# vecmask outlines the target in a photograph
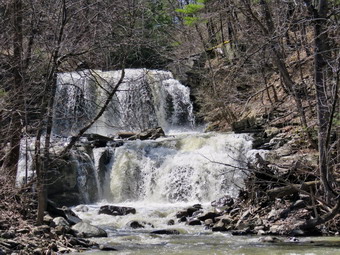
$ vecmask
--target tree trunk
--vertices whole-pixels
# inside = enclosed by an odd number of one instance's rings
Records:
[[[9,152],[7,154],[4,161],[3,168],[10,179],[15,183],[16,174],[20,151],[20,145],[23,116],[24,112],[23,85],[22,59],[23,49],[22,14],[22,0],[14,0],[13,3],[12,15],[13,27],[13,58],[12,65],[13,83],[13,87],[11,91],[15,97],[10,103],[12,111],[11,115],[10,132],[11,132]]]
[[[319,168],[321,180],[323,185],[326,196],[329,200],[334,191],[332,190],[330,174],[331,175],[328,164],[328,149],[327,140],[330,122],[330,106],[327,98],[327,81],[325,75],[326,75],[327,61],[327,53],[329,49],[326,24],[328,5],[327,0],[319,0],[319,6],[317,11],[314,11],[314,50],[315,72],[314,83],[316,91],[317,105],[317,110],[319,129],[318,135],[319,163]]]

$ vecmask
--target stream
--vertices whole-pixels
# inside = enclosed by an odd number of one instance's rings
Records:
[[[108,232],[108,238],[93,238],[92,240],[98,243],[112,246],[118,251],[103,251],[95,250],[82,253],[75,253],[73,254],[100,255],[109,255],[114,254],[125,255],[170,254],[193,255],[205,255],[209,254],[222,255],[334,255],[340,254],[340,237],[306,237],[295,239],[287,237],[277,237],[283,242],[275,243],[264,243],[260,239],[264,237],[254,236],[233,236],[228,232],[213,232],[210,230],[204,230],[204,226],[189,226],[182,223],[176,223],[172,226],[168,226],[167,222],[174,217],[176,212],[191,205],[186,203],[153,204],[137,203],[133,202],[114,204],[121,206],[135,206],[137,213],[133,215],[120,216],[98,215],[99,206],[106,204],[102,202],[97,204],[88,205],[89,211],[85,213],[77,213],[82,219],[89,222],[94,225],[100,226]],[[152,223],[155,227],[147,226],[142,229],[134,229],[127,227],[127,223],[132,220],[143,221]],[[175,229],[179,231],[180,235],[162,235],[152,234],[151,232],[160,229]],[[202,204],[203,208],[209,208],[209,204]]]

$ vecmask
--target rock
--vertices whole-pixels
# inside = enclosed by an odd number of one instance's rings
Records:
[[[69,227],[70,225],[69,223],[65,218],[61,217],[57,217],[53,219],[53,222],[55,226],[60,226]]]
[[[52,217],[48,214],[46,214],[45,216],[44,214],[43,221],[46,225],[50,225],[53,221],[53,217]]]
[[[129,214],[134,214],[136,213],[136,209],[131,207],[124,207],[108,205],[104,205],[106,206],[101,206],[99,210],[98,214],[106,214],[114,216],[121,216]]]
[[[167,235],[177,235],[181,233],[177,230],[168,230],[164,229],[162,230],[156,230],[151,232],[151,234]]]
[[[76,224],[82,221],[72,210],[65,206],[61,207],[63,208],[58,208],[52,201],[48,201],[48,203],[47,210],[52,217],[62,217],[64,218],[72,225]]]
[[[140,222],[133,220],[135,221],[131,221],[127,223],[127,226],[134,229],[141,228],[145,228],[146,225],[147,227],[147,225],[153,228],[154,227],[151,223],[143,222],[140,223]]]
[[[107,237],[107,232],[104,230],[100,228],[89,224],[89,223],[84,222],[80,222],[76,224],[70,228],[78,235],[83,235],[87,238],[94,237]]]
[[[230,207],[234,204],[234,199],[231,197],[227,195],[226,195],[216,200],[215,200],[212,202],[211,203],[212,206],[215,207],[218,212],[224,211],[226,209]]]
[[[187,222],[187,225],[202,225],[201,221],[199,219],[195,218],[191,219],[190,218]]]
[[[176,213],[176,218],[188,217],[189,216],[187,211],[180,211]]]
[[[207,219],[204,221],[204,225],[209,227],[212,226],[213,226],[214,222],[212,219]]]
[[[218,232],[227,231],[227,230],[224,223],[221,221],[218,222],[212,226],[212,231],[214,232]]]
[[[201,215],[202,216],[197,217],[199,220],[204,221],[208,219],[212,219],[212,220],[219,216],[221,214],[218,214],[214,212],[208,212]]]
[[[136,133],[132,132],[124,131],[126,132],[118,132],[116,136],[118,140],[119,139],[126,139],[132,137],[136,135]]]
[[[253,233],[249,228],[245,228],[247,229],[239,230],[232,231],[232,235],[237,236],[246,235],[253,234]]]
[[[273,243],[278,243],[283,242],[282,240],[276,237],[268,236],[264,237],[263,237],[259,239],[260,242]]]
[[[223,223],[225,226],[230,225],[233,221],[233,219],[228,215],[224,215],[222,216],[217,217],[216,216],[215,221],[219,221]]]
[[[89,208],[85,205],[79,205],[75,207],[74,210],[74,211],[79,212],[88,212],[89,210]]]
[[[55,234],[60,235],[64,235],[70,232],[70,230],[71,230],[69,226],[63,226],[59,225],[61,226],[56,226],[54,229]]]
[[[175,223],[176,222],[172,219],[170,219],[167,223],[167,225],[174,225]]]
[[[91,133],[93,134],[84,134],[83,137],[86,137],[88,141],[89,141],[92,146],[97,148],[100,147],[106,147],[108,143],[113,141],[113,139],[112,138],[97,134]]]
[[[99,245],[99,249],[103,251],[116,251],[118,250],[114,248],[114,247],[106,245]]]
[[[153,140],[162,137],[166,136],[162,128],[161,127],[157,127],[157,128],[148,129],[143,131],[128,138],[128,140],[134,140],[138,139],[143,140]]]
[[[182,217],[177,221],[180,222],[186,222],[187,221],[187,217],[184,216]]]
[[[196,207],[189,207],[188,209],[187,207],[187,212],[189,217],[193,216],[193,214],[201,209],[202,208]]]
[[[201,209],[201,205],[197,204],[198,205],[195,205],[186,209],[187,210],[183,210],[176,213],[176,217],[178,218],[189,217],[193,216],[193,214]]]

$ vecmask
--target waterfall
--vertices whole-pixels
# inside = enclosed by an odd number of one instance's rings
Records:
[[[112,135],[119,131],[139,131],[160,126],[167,132],[180,127],[189,129],[193,127],[194,123],[194,119],[192,105],[189,98],[190,94],[189,89],[173,78],[172,74],[166,71],[139,69],[126,69],[124,79],[117,92],[103,115],[91,128],[88,132],[106,135]],[[122,71],[113,71],[85,70],[77,72],[59,73],[57,81],[58,85],[57,88],[54,118],[55,122],[54,129],[54,134],[65,136],[74,135],[83,126],[96,116],[106,100],[108,94],[115,86],[122,75]]]
[[[144,69],[127,69],[124,81],[104,114],[91,128],[88,132],[104,135],[112,135],[121,130],[134,131],[161,126],[169,136],[157,140],[135,141],[126,141],[118,148],[111,147],[93,148],[84,136],[68,158],[55,160],[48,175],[49,181],[49,196],[52,200],[69,205],[79,203],[91,203],[102,200],[118,203],[129,201],[137,201],[161,203],[186,202],[208,202],[227,194],[237,196],[239,190],[244,184],[245,169],[251,155],[252,139],[248,134],[216,133],[195,133],[191,131],[195,123],[189,89],[174,79],[170,72]],[[69,136],[74,134],[97,114],[107,97],[107,93],[116,85],[121,76],[121,71],[111,71],[85,70],[77,72],[62,73],[58,75],[58,84],[54,114],[54,141],[53,150],[61,150]],[[28,152],[34,150],[34,146],[22,141],[22,153],[18,171],[18,179],[22,179],[26,172],[34,172]]]
[[[239,189],[243,187],[244,170],[247,163],[247,152],[251,150],[252,142],[248,135],[222,134],[194,134],[162,139],[157,141],[139,141],[129,142],[115,150],[114,159],[111,171],[110,195],[104,199],[114,202],[133,201],[158,202],[186,202],[190,201],[205,202],[211,201],[225,194],[236,196]]]

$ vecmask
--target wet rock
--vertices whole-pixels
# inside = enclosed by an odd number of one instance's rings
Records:
[[[134,229],[143,228],[144,228],[144,225],[143,225],[137,221],[131,221],[127,223],[127,226]]]
[[[62,217],[64,218],[72,225],[76,224],[82,221],[72,210],[65,206],[61,207],[63,208],[58,208],[53,202],[49,201],[48,200],[48,205],[47,210],[52,217]]]
[[[76,224],[71,228],[76,234],[77,235],[82,235],[87,238],[92,237],[107,237],[107,232],[104,230],[100,228],[89,224],[89,223],[84,222],[80,222]]]
[[[200,204],[197,204],[193,206],[188,208],[185,210],[180,211],[176,213],[176,217],[179,218],[188,217],[192,217],[194,213],[199,211],[202,208]]]
[[[118,250],[113,247],[114,246],[103,245],[99,245],[99,249],[103,251],[116,251]]]
[[[112,138],[97,134],[91,133],[93,134],[84,134],[83,137],[86,137],[88,141],[92,146],[97,148],[100,147],[106,147],[108,143],[113,141],[113,139]]]
[[[231,224],[233,222],[233,218],[231,216],[227,215],[223,215],[221,216],[217,217],[213,220],[223,223],[226,226]]]
[[[136,213],[136,209],[131,207],[124,207],[108,205],[104,205],[106,206],[101,206],[99,210],[98,214],[106,214],[114,216],[121,216],[129,214],[134,214]]]
[[[232,231],[232,235],[237,236],[246,235],[253,234],[253,232],[248,228],[241,230],[236,230]]]
[[[126,139],[132,137],[136,135],[137,134],[133,132],[129,132],[127,131],[125,132],[118,132],[116,136],[118,140],[119,139]]]
[[[184,211],[180,211],[176,213],[176,218],[188,217],[189,216],[187,211],[186,210]]]
[[[224,223],[221,221],[218,222],[211,227],[213,228],[211,228],[213,232],[220,232],[227,231],[227,228],[226,228]]]
[[[79,212],[88,212],[89,210],[89,208],[85,205],[79,205],[75,207],[74,210],[74,211]]]
[[[127,223],[127,226],[134,229],[141,228],[145,228],[146,226],[153,227],[151,228],[155,227],[150,223],[146,222],[140,222],[133,220],[135,221],[131,221]]]
[[[138,139],[143,140],[153,140],[162,137],[166,136],[162,128],[161,127],[157,127],[157,128],[148,129],[143,131],[128,138],[128,140],[134,140]]]
[[[201,221],[200,220],[196,218],[191,218],[193,219],[189,219],[187,222],[187,225],[192,225],[190,226],[197,225],[202,225]]]
[[[205,213],[201,215],[198,217],[197,218],[202,221],[204,221],[208,219],[214,219],[220,215],[221,214],[218,214],[214,212],[208,212],[206,213]]]
[[[180,222],[186,222],[187,221],[187,217],[184,216],[182,217],[177,221]]]
[[[162,229],[164,230],[160,230],[152,231],[151,234],[167,235],[177,235],[181,233],[177,230],[170,230]]]
[[[283,242],[282,240],[276,237],[268,236],[264,237],[263,237],[259,239],[260,242],[271,243],[278,243]]]
[[[204,221],[204,225],[208,228],[210,228],[214,225],[214,221],[212,219],[208,219]]]
[[[167,225],[174,225],[175,223],[176,222],[172,219],[170,219],[167,223]]]

